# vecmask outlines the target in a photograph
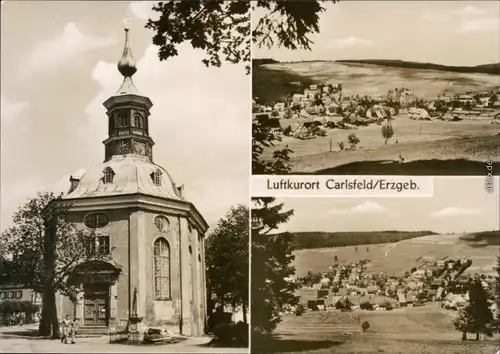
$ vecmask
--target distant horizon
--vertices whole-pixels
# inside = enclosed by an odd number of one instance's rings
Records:
[[[428,62],[412,60],[395,59],[383,58],[375,58],[353,59],[321,59],[299,60],[279,60],[272,57],[262,57],[260,58],[252,58],[252,61],[257,60],[273,60],[280,63],[294,63],[317,62],[331,62],[354,61],[381,60],[394,61],[398,61],[411,63],[430,64],[443,66],[450,67],[467,67],[471,68],[478,67],[486,65],[492,65],[499,64],[500,66],[500,61],[496,62],[490,62],[482,64],[472,65],[450,65],[434,62]]]
[[[359,230],[343,231],[302,231],[298,230],[281,232],[275,234],[287,233],[286,232],[293,234],[294,233],[362,233],[385,232],[393,232],[412,233],[425,232],[429,232],[433,233],[437,235],[456,234],[468,234],[472,233],[493,232],[500,232],[500,229],[488,230],[467,231],[459,232],[439,232],[431,230],[405,230],[383,229],[378,230],[366,231]]]

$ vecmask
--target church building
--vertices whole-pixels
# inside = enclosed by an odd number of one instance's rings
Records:
[[[66,314],[78,319],[82,331],[105,330],[126,326],[129,317],[140,317],[144,325],[165,325],[172,332],[190,336],[203,335],[206,318],[206,292],[204,238],[208,225],[195,206],[184,198],[183,187],[175,184],[167,171],[162,167],[154,163],[153,150],[154,143],[149,130],[151,100],[137,90],[132,81],[132,77],[137,70],[131,51],[126,28],[123,54],[118,64],[118,69],[124,79],[119,91],[104,102],[108,120],[108,137],[104,142],[104,162],[93,168],[73,174],[70,178],[70,188],[63,198],[71,205],[70,217],[77,227],[95,231],[95,251],[103,255],[99,260],[80,264],[71,280],[80,290],[76,300],[57,295],[58,313],[62,319]]]

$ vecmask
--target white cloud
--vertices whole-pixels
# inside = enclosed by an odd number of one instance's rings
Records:
[[[200,62],[205,53],[191,49],[190,44],[179,46],[179,55],[161,63],[157,56],[157,47],[149,46],[141,58],[136,55],[138,71],[134,76],[134,83],[140,92],[150,97],[154,105],[151,110],[150,123],[150,134],[155,142],[154,151],[155,162],[165,167],[172,175],[177,184],[185,184],[187,196],[212,222],[223,216],[232,204],[248,202],[248,186],[250,139],[249,101],[250,93],[250,76],[245,75],[244,66],[226,64],[219,68],[207,68]],[[102,140],[107,137],[107,117],[102,103],[117,91],[123,79],[117,70],[116,63],[98,62],[92,73],[92,78],[101,88],[92,101],[87,105],[86,110],[89,120],[85,125],[79,127],[78,135],[91,150],[93,155],[101,157],[103,152]]]
[[[484,9],[480,9],[474,6],[468,5],[464,7],[457,10],[453,11],[453,14],[459,16],[470,17],[479,16],[484,14],[488,12]]]
[[[352,36],[348,37],[334,40],[330,43],[335,47],[342,48],[350,47],[363,46],[371,46],[375,44],[373,41]]]
[[[68,23],[64,28],[61,34],[52,40],[42,42],[37,44],[30,55],[26,64],[27,68],[31,70],[48,65],[59,65],[69,61],[73,58],[77,57],[83,53],[95,50],[112,45],[116,42],[111,38],[105,38],[93,37],[85,35],[80,31],[74,23]]]
[[[345,209],[333,209],[328,212],[330,214],[340,215],[355,214],[377,214],[388,213],[388,209],[385,207],[375,202],[367,201],[351,208]]]
[[[18,118],[25,112],[30,109],[30,103],[23,101],[15,102],[9,101],[2,93],[1,98],[1,107],[0,105],[1,113],[1,121],[2,125],[11,123]]]
[[[500,22],[499,18],[491,17],[487,18],[481,18],[473,19],[462,22],[460,29],[465,32],[486,32],[493,31],[500,32]]]
[[[145,1],[134,1],[129,4],[129,12],[134,16],[139,19],[144,21],[150,18],[151,18],[154,13],[152,10],[153,5],[157,2]]]
[[[481,209],[471,208],[470,208],[448,207],[445,208],[431,213],[431,217],[436,218],[446,217],[457,216],[463,216],[476,215],[481,213]]]
[[[483,15],[487,13],[486,9],[481,9],[470,5],[454,10],[440,13],[428,13],[423,15],[424,20],[441,20],[451,18],[453,17],[470,18]]]

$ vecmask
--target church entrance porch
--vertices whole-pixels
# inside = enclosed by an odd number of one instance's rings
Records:
[[[79,291],[73,303],[73,313],[75,318],[79,325],[79,332],[82,334],[107,334],[109,327],[113,327],[116,323],[117,309],[117,282],[121,269],[113,261],[91,261],[78,265],[68,281],[71,286],[77,287]]]
[[[84,307],[83,326],[86,327],[106,327],[109,325],[110,303],[109,299],[110,291],[110,285],[105,283],[92,283],[83,285],[83,293],[84,297],[83,302]]]

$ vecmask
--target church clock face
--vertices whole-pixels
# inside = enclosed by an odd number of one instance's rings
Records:
[[[145,143],[141,142],[135,142],[134,145],[134,153],[142,155],[146,155],[146,147]]]
[[[118,141],[116,147],[117,153],[121,154],[125,154],[128,153],[129,149],[129,143],[126,141],[121,140],[123,141]]]

